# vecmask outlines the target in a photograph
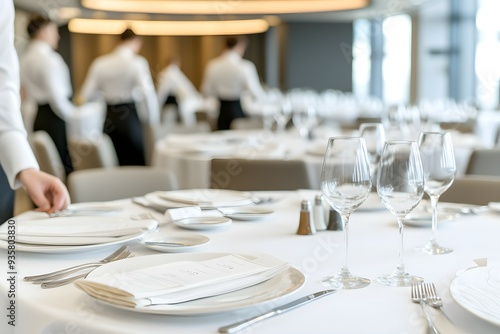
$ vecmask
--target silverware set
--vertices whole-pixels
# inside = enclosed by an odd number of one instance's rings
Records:
[[[446,334],[453,333],[459,334],[464,332],[454,325],[444,312],[442,308],[443,304],[442,300],[438,294],[433,283],[416,283],[411,285],[411,298],[414,303],[418,303],[422,306],[422,311],[427,322],[427,333],[437,334],[444,333]],[[427,306],[438,310],[441,317],[437,318],[432,315]]]
[[[132,254],[128,247],[129,246],[121,246],[120,248],[111,254],[99,261],[95,262],[86,263],[48,273],[37,275],[24,277],[24,281],[30,282],[36,284],[40,284],[42,288],[53,288],[65,285],[73,282],[88,275],[91,271],[100,266],[107,263],[120,260],[131,256]],[[79,274],[68,277],[67,276],[78,272]],[[80,274],[84,270],[86,271]]]

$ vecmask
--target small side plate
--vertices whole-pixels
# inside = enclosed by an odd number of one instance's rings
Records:
[[[274,211],[270,209],[262,207],[250,206],[244,206],[242,207],[229,207],[219,208],[218,210],[223,213],[224,216],[235,220],[247,221],[256,220],[263,218],[273,213]]]
[[[196,230],[213,229],[227,226],[231,224],[232,220],[228,218],[224,217],[190,217],[192,218],[187,218],[179,220],[173,221],[174,224],[182,228]]]
[[[208,244],[210,240],[207,236],[202,235],[198,234],[186,233],[169,233],[167,234],[151,234],[143,238],[142,243],[147,247],[154,250],[162,252],[182,252],[189,251],[200,248]]]

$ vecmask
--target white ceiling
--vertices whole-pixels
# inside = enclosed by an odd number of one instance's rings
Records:
[[[371,5],[364,9],[348,11],[319,13],[297,14],[291,14],[279,15],[282,20],[287,21],[351,21],[357,18],[376,18],[388,16],[404,12],[409,12],[413,11],[425,2],[431,0],[401,0],[397,1],[391,0],[372,0]],[[19,8],[34,12],[42,12],[46,14],[59,7],[80,7],[80,0],[60,0],[56,1],[38,0],[14,0],[14,4]],[[150,15],[146,18],[153,19],[179,19],[180,15],[175,17],[166,15]],[[116,18],[122,17],[125,14],[117,13],[99,13],[101,17]],[[82,16],[91,16],[95,14],[93,11],[87,10],[82,8]],[[132,14],[126,14],[129,18]],[[141,14],[141,18],[144,18],[144,14]],[[193,17],[188,17],[188,19],[193,19]],[[180,18],[186,18],[185,16]]]

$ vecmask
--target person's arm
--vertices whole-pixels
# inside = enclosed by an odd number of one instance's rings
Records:
[[[150,124],[154,124],[159,123],[160,115],[158,102],[155,89],[147,61],[141,57],[137,63],[138,67],[136,83],[142,92],[142,99],[141,104],[145,110],[142,112],[147,116],[147,120]]]
[[[157,97],[159,106],[162,107],[165,102],[172,89],[171,84],[171,80],[168,74],[168,71],[164,70],[166,71],[161,72],[158,79]]]
[[[97,98],[98,87],[97,82],[97,76],[98,72],[95,60],[91,65],[78,95],[78,99],[81,104],[85,103],[94,99]]]
[[[249,61],[245,61],[244,64],[245,75],[246,83],[246,87],[257,100],[263,99],[266,95],[261,85],[259,80],[258,73],[254,64]]]
[[[0,50],[0,163],[6,174],[10,185],[14,189],[23,185],[40,210],[51,212],[64,209],[69,203],[69,196],[65,187],[59,179],[39,171],[37,162],[29,145],[23,123],[20,110],[19,79],[19,66],[14,44],[13,22],[14,12],[12,1],[0,1]]]
[[[63,77],[66,75],[67,69],[61,66],[66,66],[62,59],[52,58],[44,64],[42,75],[43,85],[48,88],[49,96],[49,103],[52,109],[61,119],[66,120],[78,110],[65,94],[72,87],[66,87],[71,83]]]
[[[212,75],[213,70],[211,64],[208,64],[204,74],[203,76],[203,80],[202,82],[200,91],[204,97],[212,97],[216,96],[214,89],[213,80],[213,73]]]

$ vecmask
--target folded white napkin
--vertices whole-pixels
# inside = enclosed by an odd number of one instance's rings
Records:
[[[186,206],[188,207],[175,208],[166,210],[164,217],[166,222],[170,222],[174,221],[188,218],[201,217],[220,217],[224,215],[218,210],[202,210],[200,206]]]
[[[271,278],[288,267],[288,263],[280,259],[267,255],[263,255],[254,259],[238,255],[224,254],[218,257],[202,261],[181,261],[154,266],[132,271],[106,274],[101,276],[86,278],[75,283],[78,287],[93,297],[117,305],[129,307],[142,307],[150,305],[181,303],[196,299],[208,297],[239,290],[262,282]]]

